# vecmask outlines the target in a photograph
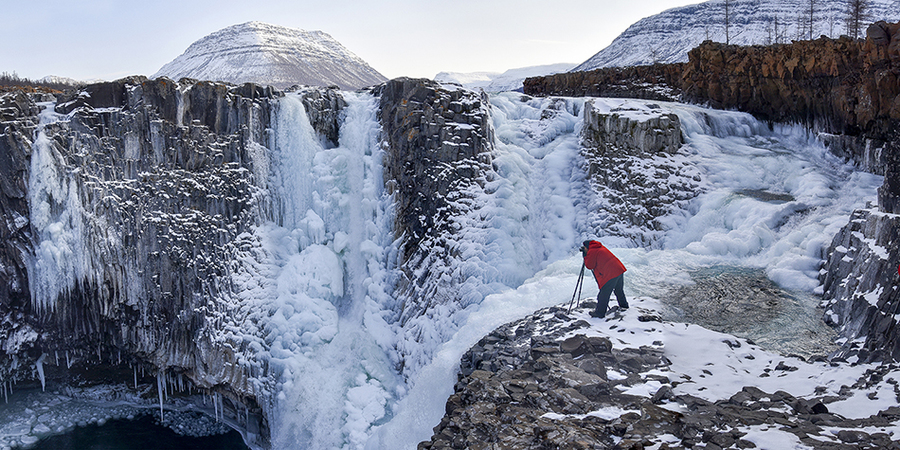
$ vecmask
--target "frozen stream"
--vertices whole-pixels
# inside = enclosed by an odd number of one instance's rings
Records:
[[[696,305],[710,296],[701,294],[709,274],[725,266],[734,275],[729,291],[735,296],[760,279],[798,301],[793,313],[817,316],[815,291],[823,251],[853,210],[873,201],[882,177],[852,171],[799,127],[778,127],[773,131],[748,115],[677,104],[660,105],[680,117],[686,142],[679,154],[702,172],[701,194],[685,209],[668,216],[660,249],[637,248],[631,241],[589,227],[583,205],[592,203],[579,170],[579,132],[584,99],[522,99],[517,93],[492,96],[492,112],[497,139],[494,161],[499,173],[482,202],[488,212],[477,225],[482,265],[502,269],[502,275],[471,274],[484,285],[501,286],[464,310],[436,309],[429,318],[449,340],[411,342],[397,323],[399,302],[390,295],[394,277],[391,198],[384,190],[375,97],[350,93],[338,148],[327,148],[314,136],[298,97],[287,95],[278,106],[274,148],[268,156],[269,184],[274,200],[272,217],[245,238],[253,247],[235,274],[239,300],[257,314],[245,333],[261,340],[258,360],[268,362],[274,382],[268,407],[274,448],[410,449],[430,437],[453,387],[459,358],[470,346],[494,328],[544,307],[570,301],[581,264],[576,248],[582,239],[597,238],[607,243],[627,266],[626,295],[658,299],[663,303],[676,294]],[[66,429],[65,424],[44,422],[27,403],[6,406],[7,427],[0,429],[0,446],[33,440],[33,436]],[[643,101],[596,99],[606,107],[646,109]],[[421,347],[405,356],[415,372],[397,373],[398,348],[410,348]],[[691,321],[690,308],[672,302],[671,317]],[[583,297],[596,296],[597,287],[586,281]],[[781,343],[771,347],[784,352],[803,351]],[[543,114],[552,103],[555,114]]]

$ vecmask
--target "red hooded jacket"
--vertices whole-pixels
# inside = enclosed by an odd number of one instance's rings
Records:
[[[627,270],[618,258],[615,256],[604,246],[599,241],[589,241],[588,250],[584,258],[585,267],[592,271],[599,287],[601,287],[610,280],[621,275]]]

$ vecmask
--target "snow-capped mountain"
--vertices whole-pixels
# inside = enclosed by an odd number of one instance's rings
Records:
[[[454,83],[470,89],[482,89],[487,92],[500,92],[521,90],[525,79],[530,77],[550,75],[570,70],[576,64],[568,63],[553,64],[510,69],[502,73],[492,72],[474,72],[470,73],[450,72],[440,72],[435,77],[435,81],[443,83]]]
[[[38,80],[38,82],[43,83],[49,83],[66,85],[73,86],[82,85],[94,82],[99,82],[99,80],[93,80],[89,81],[77,80],[72,78],[53,75],[48,75]]]
[[[258,22],[248,22],[217,31],[195,42],[181,55],[161,68],[152,78],[164,76],[177,80],[183,78],[229,82],[239,84],[248,82],[285,88],[295,85],[327,86],[336,85],[343,89],[356,89],[384,82],[386,78],[326,33],[319,31],[307,31]]]
[[[725,10],[726,0],[713,0],[702,3],[670,9],[659,14],[642,19],[632,25],[608,46],[571,71],[591,70],[596,68],[680,62],[686,62],[688,51],[707,39],[726,43]],[[809,38],[809,0],[729,0],[728,43],[743,45],[782,43]],[[845,23],[847,5],[844,0],[816,0],[813,12],[814,23],[811,35],[816,38],[822,35],[837,37],[847,33]],[[870,19],[867,24],[878,20],[895,21],[900,20],[900,0],[870,0]]]

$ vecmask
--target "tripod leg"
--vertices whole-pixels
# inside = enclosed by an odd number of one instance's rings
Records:
[[[581,269],[577,283],[576,282],[575,292],[573,292],[573,296],[566,314],[568,314],[571,312],[572,306],[575,300],[576,296],[579,296],[581,288],[583,281],[584,271],[585,267],[583,262]],[[580,303],[580,297],[579,299],[579,305]]]

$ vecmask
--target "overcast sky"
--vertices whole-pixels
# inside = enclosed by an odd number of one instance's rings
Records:
[[[113,0],[0,0],[0,70],[35,80],[51,74],[83,80],[115,79],[130,75],[150,75],[183,52],[192,42],[227,26],[255,20],[293,28],[325,31],[388,78],[403,76],[432,78],[439,72],[500,72],[513,68],[558,63],[581,63],[608,44],[636,20],[678,6],[699,2],[694,0],[459,0],[440,1],[416,0],[167,0],[135,1]]]

